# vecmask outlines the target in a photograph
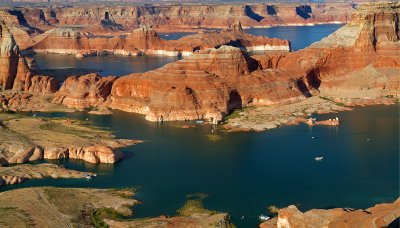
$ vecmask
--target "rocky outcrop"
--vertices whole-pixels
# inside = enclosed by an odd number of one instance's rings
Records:
[[[75,148],[74,147],[68,148],[48,148],[44,150],[44,159],[54,160],[68,158],[73,159],[77,159],[85,161],[92,163],[115,163],[123,158],[123,154],[119,151],[115,151],[109,147],[105,146],[89,146],[91,147]]]
[[[117,163],[124,155],[117,149],[138,143],[138,140],[130,140],[116,139],[109,132],[87,126],[76,120],[62,119],[57,120],[17,116],[4,113],[0,113],[2,118],[7,121],[0,121],[0,166],[19,163],[24,163],[30,161],[35,161],[43,159],[59,159],[64,158],[77,159],[93,163]]]
[[[6,167],[0,167],[0,187],[2,186],[18,184],[31,179],[54,178],[84,178],[85,174],[82,172],[67,169],[61,166],[54,164],[46,163],[41,164],[33,165],[28,164]],[[92,175],[91,173],[86,175]]]
[[[244,107],[250,104],[256,105],[269,104],[287,101],[287,99],[297,99],[301,94],[295,87],[291,87],[287,76],[279,75],[275,72],[264,72],[257,68],[257,63],[239,48],[224,46],[217,49],[209,49],[197,52],[187,58],[152,71],[141,74],[134,74],[117,79],[113,86],[110,99],[110,108],[145,114],[147,120],[155,121],[166,120],[215,119],[220,120],[234,109]]]
[[[34,38],[35,43],[31,48],[34,52],[39,52],[65,54],[73,54],[78,57],[82,57],[90,55],[116,54],[129,55],[151,54],[172,56],[189,55],[196,51],[225,45],[236,46],[248,51],[265,50],[269,50],[290,51],[290,43],[286,40],[277,39],[251,35],[244,32],[239,21],[230,28],[222,30],[221,32],[214,31],[201,33],[184,37],[178,40],[165,40],[159,37],[154,29],[146,26],[137,29],[125,36],[102,36],[94,37],[89,34],[73,30],[70,28],[59,28],[48,31]]]
[[[348,89],[358,91],[368,88],[384,89],[386,94],[398,93],[400,87],[398,86],[399,82],[396,72],[398,61],[398,53],[400,49],[399,36],[399,25],[398,21],[400,9],[399,3],[375,4],[363,4],[352,16],[353,20],[348,24],[322,40],[313,44],[308,48],[296,52],[284,54],[259,56],[255,57],[260,63],[264,69],[271,69],[281,71],[286,71],[292,74],[303,74],[302,83],[304,84],[303,89],[306,92],[313,93],[313,90]]]
[[[304,212],[299,211],[297,207],[293,205],[279,210],[278,213],[278,217],[263,223],[259,226],[263,228],[272,227],[284,228],[297,227],[327,227],[331,228],[364,227],[396,227],[399,225],[400,209],[400,198],[393,203],[374,205],[376,206],[363,210],[359,210],[348,208],[337,208],[324,210],[322,209],[315,209],[302,213]]]
[[[13,83],[17,73],[18,64],[19,60],[19,50],[17,46],[13,37],[5,25],[3,21],[0,21],[0,61],[0,86],[4,89],[10,89],[13,87]]]
[[[0,31],[1,35],[0,40],[0,82],[1,90],[5,90],[12,89],[19,91],[33,92],[42,93],[54,93],[57,89],[57,83],[55,78],[47,76],[42,76],[34,75],[27,63],[24,57],[20,56],[19,48],[14,39],[14,38],[3,21],[0,21]]]
[[[81,109],[91,107],[97,107],[103,105],[106,100],[110,94],[113,82],[116,80],[116,77],[102,77],[96,74],[90,74],[85,76],[77,77],[71,77],[67,78],[64,82],[62,86],[54,95],[53,102],[55,103],[62,104],[70,108],[74,108]]]

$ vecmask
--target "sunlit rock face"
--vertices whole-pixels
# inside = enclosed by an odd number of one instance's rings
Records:
[[[3,21],[0,21],[0,34],[1,32],[0,41],[0,86],[5,90],[13,89],[19,91],[24,91],[44,93],[51,93],[57,91],[57,84],[56,80],[52,77],[46,76],[42,76],[34,75],[30,69],[24,57],[20,56],[19,48],[15,41],[13,36]]]
[[[152,121],[167,120],[220,119],[236,108],[244,107],[250,104],[268,104],[285,101],[289,99],[296,99],[302,94],[296,89],[290,88],[288,78],[284,77],[274,78],[279,73],[265,73],[260,70],[257,62],[240,49],[228,46],[222,46],[217,49],[213,48],[197,52],[182,60],[152,71],[141,74],[134,74],[117,79],[113,85],[110,100],[110,106],[115,109],[145,114],[147,119]]]
[[[58,28],[50,30],[34,38],[34,44],[30,47],[33,51],[38,52],[64,54],[73,54],[80,57],[92,55],[118,54],[125,55],[134,55],[149,54],[173,56],[187,56],[198,50],[203,50],[209,48],[217,47],[224,45],[236,46],[248,51],[263,50],[290,51],[290,43],[286,40],[277,39],[251,35],[246,33],[242,28],[240,23],[236,23],[232,27],[225,29],[220,32],[216,31],[210,32],[204,32],[184,37],[178,40],[165,40],[160,38],[153,28],[146,26],[136,29],[124,36],[115,36],[111,37],[99,36],[94,36],[90,34],[80,32],[70,28]]]

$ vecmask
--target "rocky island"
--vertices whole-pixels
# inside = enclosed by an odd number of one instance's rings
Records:
[[[352,110],[356,106],[398,104],[400,93],[400,27],[399,23],[400,3],[396,2],[355,4],[351,3],[326,3],[204,4],[146,4],[138,6],[125,3],[108,5],[84,4],[75,6],[59,4],[16,7],[1,6],[0,13],[0,186],[5,189],[29,179],[50,178],[81,178],[95,173],[83,171],[73,160],[80,160],[94,164],[115,164],[124,157],[122,149],[143,141],[119,138],[119,136],[131,136],[143,131],[157,143],[168,141],[165,132],[174,135],[181,131],[207,131],[206,137],[216,145],[221,138],[236,135],[228,132],[245,131],[263,131],[285,125],[309,124],[310,132],[319,125],[339,129],[343,121],[338,118],[315,119],[312,115]],[[0,225],[79,227],[83,226],[140,227],[233,227],[229,214],[204,209],[201,194],[198,200],[188,200],[180,210],[176,208],[172,216],[158,215],[139,219],[133,216],[132,207],[139,204],[132,190],[80,188],[31,187],[0,192]],[[365,210],[336,207],[332,209],[314,209],[303,213],[295,205],[276,210],[277,216],[261,224],[260,227],[352,227],[356,226],[381,227],[395,225],[400,215],[399,200],[389,204],[380,204]],[[142,56],[180,56],[179,60],[149,71],[121,76],[104,76],[90,70],[59,70],[34,68],[34,53],[72,55],[80,61],[105,55]],[[258,28],[274,26],[315,25],[322,24],[348,23],[326,37],[301,50],[292,51],[290,40],[252,35],[244,28]],[[49,112],[95,114],[96,124],[102,121],[121,127],[125,121],[135,121],[137,117],[126,113],[141,114],[149,122],[138,127],[108,130],[92,125],[90,119],[44,117]],[[169,158],[150,154],[151,160],[142,175],[154,178],[161,160]],[[175,129],[163,132],[163,121],[195,121]],[[191,162],[185,155],[179,164],[172,160],[167,169],[179,166],[188,168],[197,167],[201,162]],[[204,156],[216,157],[220,152],[229,163],[233,146],[210,155],[205,151],[196,155],[199,160]],[[165,182],[164,170],[158,174],[160,186],[146,186],[143,191],[165,188],[168,192],[171,184]],[[121,185],[135,178],[128,176],[122,182],[114,176],[115,180],[104,177],[100,186]],[[167,39],[160,36],[162,32],[172,33],[177,31],[194,33],[177,39]],[[41,162],[64,159],[76,169]],[[247,216],[254,221],[254,215],[235,215],[237,223],[246,225]],[[122,165],[114,171],[132,175],[132,168]],[[294,172],[312,167],[310,163],[301,168],[290,162],[283,167],[298,167]],[[171,150],[179,150],[179,144],[188,145],[185,138],[181,142],[169,145]],[[351,145],[349,150],[366,150],[365,145]],[[158,198],[143,207],[169,201]],[[184,150],[193,150],[204,145],[194,143]],[[354,142],[370,143],[370,138],[357,138]],[[275,157],[269,153],[268,159],[287,160],[292,158]],[[208,122],[215,125],[209,128],[197,128]],[[198,173],[186,181],[196,183]],[[310,157],[310,161],[321,161],[323,157]],[[370,132],[363,130],[359,135],[369,137]],[[169,192],[164,197],[178,199]],[[145,183],[140,177],[134,185]],[[183,194],[182,188],[170,190]],[[233,205],[230,200],[224,198],[226,205]],[[179,176],[184,172],[180,170],[172,174]],[[382,150],[375,146],[371,142],[371,149]],[[135,159],[136,155],[129,154],[128,159]],[[21,164],[35,161],[42,164]],[[211,167],[212,172],[218,172],[219,168]],[[236,188],[230,197],[237,197]],[[244,185],[249,184],[252,178],[247,178]],[[307,147],[313,148],[314,144],[307,142]],[[265,165],[257,171],[262,174]],[[166,202],[176,206],[177,202]],[[384,137],[377,135],[377,141]],[[209,170],[203,170],[205,177]],[[158,150],[150,146],[148,150]]]

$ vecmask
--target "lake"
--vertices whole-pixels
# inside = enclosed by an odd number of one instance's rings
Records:
[[[153,55],[133,56],[110,55],[102,56],[91,56],[83,58],[77,58],[73,55],[69,55],[47,54],[39,53],[32,56],[36,62],[36,68],[47,69],[68,68],[91,69],[96,69],[101,76],[121,76],[133,73],[141,73],[161,67],[169,63],[174,62],[180,59],[180,57],[160,56]]]
[[[158,56],[153,55],[133,56],[108,55],[106,56],[91,56],[83,58],[77,58],[73,55],[41,54],[36,54],[32,56],[35,60],[38,68],[49,68],[49,69],[70,67],[74,68],[93,69],[98,70],[100,75],[105,76],[111,75],[116,76],[121,76],[133,73],[139,73],[155,69],[164,66],[164,65],[181,59],[180,57]],[[333,24],[331,25],[301,26],[275,27],[271,28],[261,28],[247,29],[246,31],[252,34],[284,39],[288,39],[291,41],[293,50],[298,50],[304,48],[330,34],[342,26],[342,25]],[[161,33],[160,36],[165,39],[174,40],[193,33],[187,33],[181,32],[179,33]]]
[[[96,165],[74,160],[56,161],[68,168],[97,172],[99,176],[90,181],[53,179],[31,180],[19,185],[2,187],[1,191],[22,187],[46,185],[68,187],[85,187],[112,188],[139,187],[137,196],[144,204],[134,208],[137,217],[157,216],[161,214],[172,215],[184,204],[186,195],[194,193],[205,193],[210,196],[204,201],[206,208],[229,213],[234,223],[240,227],[255,227],[259,222],[257,217],[261,214],[268,214],[267,207],[273,204],[281,208],[295,203],[301,209],[342,207],[365,208],[378,203],[394,201],[398,196],[399,176],[398,168],[399,160],[399,104],[390,106],[372,106],[334,114],[316,115],[320,119],[332,118],[338,116],[341,120],[341,125],[337,127],[300,125],[296,126],[285,126],[265,132],[226,133],[218,129],[212,133],[213,126],[197,124],[195,128],[185,129],[180,128],[186,122],[175,122],[159,124],[145,121],[143,116],[117,111],[111,116],[96,116],[83,113],[53,113],[40,115],[55,117],[69,117],[85,120],[87,117],[92,124],[112,130],[118,137],[146,140],[141,144],[123,149],[125,159],[114,165]],[[215,134],[221,137],[221,141],[213,142],[206,135]],[[318,163],[313,159],[318,156],[323,156],[324,160]],[[245,219],[240,219],[243,214]]]

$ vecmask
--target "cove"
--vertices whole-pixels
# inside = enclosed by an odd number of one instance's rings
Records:
[[[259,36],[266,36],[272,38],[288,39],[291,42],[292,50],[295,51],[305,48],[309,46],[313,43],[318,41],[334,32],[338,29],[344,25],[342,24],[323,24],[325,25],[305,26],[281,26],[269,28],[253,28],[244,30],[248,33]]]
[[[285,126],[265,132],[226,133],[210,126],[193,124],[195,128],[181,129],[185,122],[171,122],[160,124],[145,121],[143,116],[116,111],[111,116],[93,116],[83,112],[73,113],[44,113],[39,115],[51,117],[66,117],[84,120],[88,118],[91,124],[112,130],[118,138],[144,139],[144,143],[123,149],[126,158],[114,165],[95,165],[73,160],[53,161],[69,168],[100,173],[98,177],[90,181],[53,179],[31,180],[19,185],[2,187],[0,191],[31,186],[48,186],[111,188],[139,187],[137,196],[144,204],[134,208],[135,217],[159,216],[160,214],[173,215],[184,203],[188,194],[201,192],[209,195],[204,204],[207,208],[229,213],[237,227],[254,227],[258,225],[258,215],[267,213],[267,206],[274,205],[281,208],[295,203],[301,209],[343,207],[364,208],[380,203],[394,201],[398,196],[399,176],[398,168],[399,160],[399,104],[388,106],[371,106],[335,114],[315,115],[318,119],[340,117],[341,125],[337,127],[318,126],[310,127],[305,125]],[[217,134],[221,140],[213,142],[206,135]],[[321,163],[313,160],[317,156],[325,156]],[[243,214],[245,219],[240,219]]]
[[[181,58],[177,57],[148,55],[138,56],[123,56],[117,55],[95,56],[91,56],[83,58],[77,58],[73,55],[45,54],[39,53],[32,56],[36,62],[36,68],[43,69],[71,68],[84,69],[92,69],[97,70],[100,75],[105,76],[122,76],[134,73],[139,73],[149,71],[163,66],[168,63],[175,62]]]

